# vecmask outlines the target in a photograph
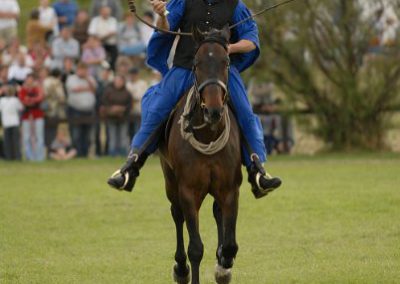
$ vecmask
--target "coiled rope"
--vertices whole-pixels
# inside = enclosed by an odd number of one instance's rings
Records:
[[[203,143],[197,140],[192,132],[187,132],[186,130],[191,122],[187,118],[195,100],[192,99],[195,94],[195,88],[193,87],[189,92],[184,109],[183,113],[180,118],[178,122],[180,125],[180,130],[182,138],[190,143],[193,148],[199,152],[205,155],[213,155],[222,150],[226,145],[229,139],[231,124],[229,113],[228,109],[226,105],[224,106],[223,115],[222,119],[224,119],[225,127],[220,136],[216,140],[211,142],[208,144]],[[193,129],[199,129],[205,127],[204,123],[201,127],[193,127]]]

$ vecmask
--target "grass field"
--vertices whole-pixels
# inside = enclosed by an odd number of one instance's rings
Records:
[[[172,283],[171,273],[175,244],[173,223],[169,213],[169,205],[164,195],[162,174],[157,159],[150,160],[142,175],[134,193],[120,193],[107,188],[105,181],[109,173],[120,164],[122,160],[102,159],[87,161],[74,161],[66,163],[48,162],[41,164],[0,163],[0,283]],[[312,157],[274,157],[270,163],[272,172],[279,173],[285,182],[283,188],[262,200],[254,200],[246,183],[242,186],[238,227],[239,252],[233,271],[233,283],[253,284],[268,283],[400,283],[400,156],[390,154],[364,155],[332,155]],[[207,198],[201,212],[201,230],[205,251],[201,269],[202,283],[213,283],[214,253],[216,246],[216,230],[211,211],[211,198]]]

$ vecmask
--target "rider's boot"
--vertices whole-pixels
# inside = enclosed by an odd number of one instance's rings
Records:
[[[267,173],[261,163],[259,161],[257,156],[253,161],[251,165],[247,168],[248,172],[248,180],[252,187],[252,191],[254,195],[257,199],[261,198],[265,196],[269,193],[278,188],[282,183],[281,179],[277,177],[273,177]]]
[[[108,179],[108,184],[113,188],[120,190],[124,190],[130,192],[132,191],[135,184],[136,180],[139,175],[139,171],[144,164],[149,154],[143,153],[139,155],[136,150],[131,150],[128,156],[126,163],[118,170]]]

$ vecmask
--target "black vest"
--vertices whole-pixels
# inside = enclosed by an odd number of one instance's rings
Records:
[[[213,28],[222,29],[227,24],[232,24],[232,19],[239,0],[185,0],[186,4],[184,15],[180,23],[179,27],[182,32],[192,32],[193,27],[197,27],[202,31],[207,31]],[[176,50],[173,64],[176,66],[191,69],[193,64],[195,49],[195,44],[191,36],[182,36],[179,40]],[[214,3],[209,5],[208,2]]]

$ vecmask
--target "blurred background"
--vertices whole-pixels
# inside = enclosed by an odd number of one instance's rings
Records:
[[[6,0],[0,19],[0,95],[5,98],[9,92],[21,101],[22,107],[13,106],[21,116],[18,123],[8,121],[3,110],[3,133],[0,157],[8,159],[26,159],[30,160],[59,159],[76,157],[124,156],[129,146],[129,141],[140,125],[140,101],[146,89],[160,80],[160,75],[145,65],[146,49],[152,30],[138,21],[127,10],[126,1],[112,0],[71,0],[49,1]],[[250,99],[264,126],[264,140],[269,153],[284,154],[294,153],[313,154],[323,151],[351,151],[355,150],[400,151],[400,66],[397,62],[399,55],[399,2],[390,0],[372,1],[324,1],[301,0],[258,17],[262,54],[256,65],[244,74]],[[150,23],[156,20],[148,1],[138,1],[140,11]],[[278,2],[271,1],[252,0],[245,2],[254,12]],[[79,92],[79,78],[87,78],[93,88],[87,92]],[[8,145],[14,141],[22,141],[16,149]],[[25,96],[37,93],[31,101]],[[121,103],[130,104],[129,108],[120,107]]]
[[[128,12],[125,0],[0,0],[0,283],[171,283],[175,236],[169,203],[165,197],[163,178],[157,157],[152,156],[146,164],[132,194],[120,193],[107,188],[106,180],[124,161],[130,140],[140,125],[140,101],[147,88],[159,82],[161,75],[145,66],[146,49],[152,30],[140,23]],[[237,237],[240,249],[233,271],[233,282],[246,284],[279,283],[398,283],[400,267],[400,190],[400,33],[400,0],[298,0],[257,18],[260,34],[262,53],[255,65],[243,74],[250,99],[264,126],[264,141],[269,153],[268,171],[282,178],[283,187],[260,201],[255,200],[246,181],[241,188]],[[201,270],[202,283],[214,283],[215,251],[218,236],[212,213],[212,198],[207,198],[202,206],[201,231],[205,252]],[[275,0],[243,0],[254,12],[279,2]],[[139,12],[149,21],[156,20],[147,1],[138,1]]]

